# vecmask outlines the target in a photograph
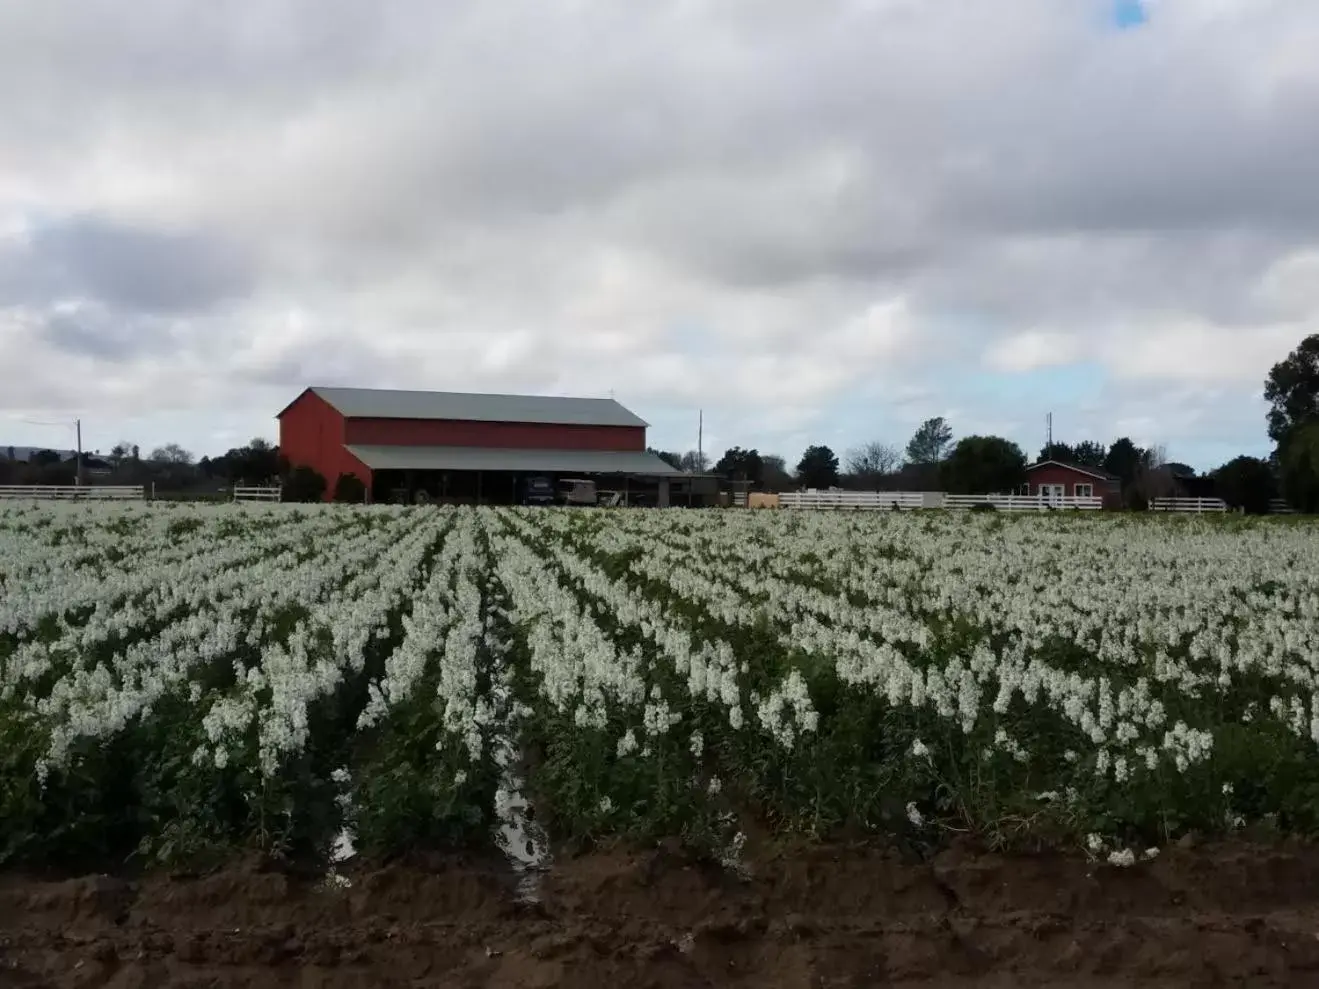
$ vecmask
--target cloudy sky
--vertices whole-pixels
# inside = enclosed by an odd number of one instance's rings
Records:
[[[1207,469],[1239,452],[1266,453],[1261,379],[1319,320],[1319,4],[1312,0],[618,0],[239,0],[48,0],[0,5],[0,442],[67,446],[80,415],[88,448],[178,441],[201,455],[276,431],[272,415],[308,383],[615,396],[653,423],[651,442],[670,449],[695,446],[698,408],[705,411],[707,450],[738,443],[794,458],[812,441],[845,449],[873,438],[902,444],[923,417],[946,415],[957,434],[1000,433],[1036,452],[1051,410],[1058,438],[1162,442],[1172,457]]]

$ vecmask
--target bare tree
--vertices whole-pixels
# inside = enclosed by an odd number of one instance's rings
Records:
[[[679,466],[681,470],[693,473],[703,473],[708,469],[709,463],[708,457],[702,452],[691,450],[682,455]]]
[[[904,455],[894,446],[875,441],[863,445],[848,452],[846,462],[846,471],[855,477],[875,478],[893,473],[902,465]]]
[[[187,465],[193,463],[193,455],[176,443],[171,443],[153,450],[149,458],[153,462],[158,464]]]

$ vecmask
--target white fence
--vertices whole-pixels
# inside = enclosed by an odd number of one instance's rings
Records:
[[[10,485],[0,487],[0,500],[26,500],[30,499],[47,500],[81,501],[126,500],[143,500],[145,495],[144,486],[102,486]]]
[[[1281,498],[1275,498],[1270,501],[1269,510],[1271,514],[1297,514],[1296,510],[1290,506],[1286,500]]]
[[[834,509],[873,510],[892,509],[895,505],[900,509],[943,508],[948,509],[969,509],[976,505],[989,504],[999,510],[1014,511],[1039,511],[1051,509],[1072,509],[1095,510],[1102,508],[1102,497],[1060,497],[1005,495],[950,495],[943,492],[866,492],[809,490],[800,492],[786,492],[779,495],[779,507],[794,509]]]
[[[1189,513],[1226,512],[1229,508],[1224,500],[1216,498],[1156,498],[1149,501],[1149,510],[1155,511]]]
[[[943,495],[942,508],[958,510],[969,509],[979,505],[991,505],[998,510],[1011,511],[1080,510],[1100,510],[1103,505],[1103,498],[1095,496],[990,495]]]
[[[932,495],[937,498],[943,497],[940,493],[908,492],[869,492],[808,490],[796,492],[784,492],[779,495],[779,506],[783,508],[802,509],[891,509],[895,504],[902,509],[906,509],[939,506],[926,504],[926,500]]]
[[[281,486],[269,487],[237,487],[233,488],[233,502],[280,502],[282,491]]]

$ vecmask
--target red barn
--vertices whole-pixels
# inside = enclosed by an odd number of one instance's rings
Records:
[[[518,500],[521,483],[529,476],[605,478],[634,482],[634,491],[652,489],[658,503],[667,503],[671,480],[685,476],[646,448],[647,423],[612,399],[525,396],[326,387],[308,387],[279,414],[280,450],[293,466],[310,466],[326,478],[330,493],[341,475],[354,474],[364,482],[373,501],[415,499],[421,491],[435,499],[507,502]]]
[[[1028,481],[1022,493],[1047,499],[1066,497],[1102,497],[1107,503],[1121,496],[1121,483],[1119,478],[1101,469],[1053,460],[1045,460],[1027,467]]]

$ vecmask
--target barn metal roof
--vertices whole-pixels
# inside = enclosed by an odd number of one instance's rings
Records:
[[[336,387],[311,387],[312,391],[347,418],[382,418],[537,423],[561,425],[587,425],[645,427],[647,423],[613,399],[395,390]]]
[[[348,445],[345,449],[372,470],[443,470],[646,475],[651,476],[669,476],[683,474],[655,454],[647,452],[576,450],[539,450],[441,446]]]

